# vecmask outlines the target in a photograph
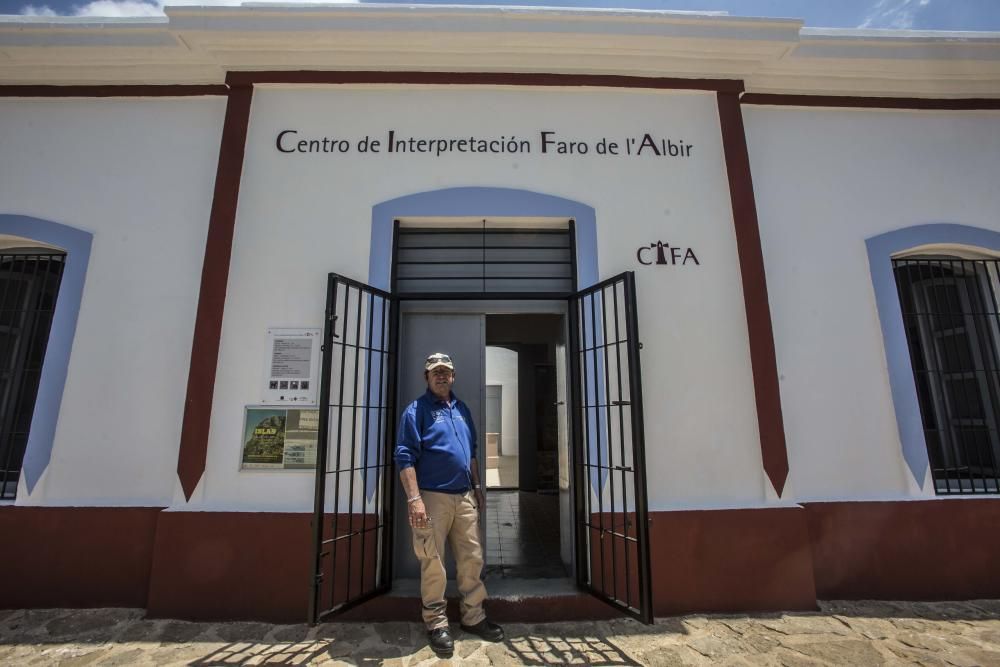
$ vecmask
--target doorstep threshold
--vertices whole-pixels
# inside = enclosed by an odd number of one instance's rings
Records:
[[[582,594],[572,578],[492,578],[485,581],[489,599],[499,599],[515,601],[532,598],[574,597]],[[420,598],[420,579],[402,578],[394,580],[389,595],[395,597]],[[455,582],[450,580],[446,589],[446,597],[455,597],[459,595]]]

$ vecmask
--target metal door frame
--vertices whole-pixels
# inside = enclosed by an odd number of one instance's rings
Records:
[[[566,323],[568,331],[570,421],[570,460],[574,499],[573,537],[575,544],[577,586],[626,614],[648,624],[653,623],[640,350],[634,271],[628,271],[571,294],[522,293],[514,294],[435,294],[398,296],[334,273],[329,274],[324,324],[317,464],[313,522],[313,557],[310,586],[309,623],[314,623],[389,591],[392,582],[395,485],[391,458],[395,431],[400,309],[402,301],[564,301],[567,305]],[[337,295],[339,285],[356,290],[388,305],[388,319],[382,328],[383,342],[377,353],[384,355],[380,372],[384,372],[384,405],[379,401],[388,418],[375,467],[380,469],[377,479],[383,490],[375,530],[382,530],[382,538],[376,545],[378,564],[373,588],[364,591],[363,565],[359,595],[350,597],[352,572],[348,571],[348,595],[328,609],[320,609],[324,582],[324,545],[347,541],[349,555],[353,539],[368,532],[353,530],[353,493],[347,532],[342,535],[336,517],[340,506],[337,486],[331,538],[325,538],[325,480],[331,472],[339,477],[345,470],[327,471],[330,432],[330,403],[334,344],[340,344],[342,357],[346,352],[345,340],[336,341]],[[603,527],[603,506],[599,507],[600,525],[590,525],[589,479],[585,468],[602,469],[600,456],[596,466],[590,462],[581,412],[587,408],[610,409],[630,406],[630,441],[632,448],[632,467],[605,465],[611,480],[615,473],[634,474],[634,497],[635,535],[629,535],[627,501],[623,503],[624,533]],[[615,342],[601,345],[605,350],[614,345],[620,367],[621,346],[625,345],[628,368],[629,401],[615,404],[585,406],[586,394],[582,387],[588,350],[582,347],[580,303],[591,297],[591,326],[596,328],[595,295],[601,293],[602,325],[606,340],[607,316],[604,293],[610,288],[614,305]],[[594,585],[588,532],[597,528],[603,544],[606,535],[612,540],[612,560],[615,554],[614,540],[622,540],[626,546],[625,601],[618,598],[616,575],[612,591]],[[638,605],[632,604],[628,555],[628,543],[636,544]],[[618,285],[622,285],[625,337],[621,340],[618,316]],[[336,579],[331,577],[331,601],[335,600]],[[611,383],[605,363],[605,396]],[[575,262],[575,233],[571,233],[571,240]],[[342,440],[338,432],[338,463]],[[344,305],[345,316],[350,303],[347,298]],[[337,406],[346,405],[340,395]],[[597,355],[596,344],[589,352]],[[620,442],[624,449],[624,434]]]

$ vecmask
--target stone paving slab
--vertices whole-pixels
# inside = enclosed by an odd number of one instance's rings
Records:
[[[651,627],[629,620],[506,625],[507,640],[493,645],[456,630],[456,652],[451,660],[438,660],[427,646],[422,626],[416,623],[326,623],[315,627],[244,622],[208,623],[145,619],[143,610],[123,609],[0,611],[0,665],[130,666],[207,665],[377,665],[404,667],[439,665],[553,665],[558,664],[682,666],[713,665],[751,666],[918,665],[949,667],[1000,666],[1000,601],[917,603],[891,602],[825,602],[818,613],[801,613],[696,615],[661,618]]]

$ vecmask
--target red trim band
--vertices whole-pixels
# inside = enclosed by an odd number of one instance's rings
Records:
[[[206,458],[223,316],[235,223],[252,97],[252,87],[233,87],[229,94],[219,155],[214,195],[209,224],[195,325],[177,469],[185,497],[189,500],[204,471]]]
[[[748,153],[738,94],[721,92],[717,96],[726,167],[728,176],[745,305],[763,468],[778,494],[782,494],[788,472],[787,454],[776,362],[776,357],[759,228]]]
[[[0,85],[0,97],[56,98],[61,97],[179,97],[202,96],[225,96],[229,94],[228,86],[221,84],[216,85],[69,85],[65,86],[53,85]]]
[[[228,72],[227,83],[233,86],[242,86],[258,84],[370,84],[473,85],[502,85],[556,87],[594,87],[701,90],[736,93],[744,92],[743,80],[723,79],[705,79],[665,78],[613,75],[588,75],[537,73],[429,72],[341,71],[255,71],[251,72]]]
[[[1000,99],[988,98],[965,98],[957,99],[868,97],[801,95],[746,93],[740,100],[742,104],[814,107],[907,109],[926,110],[1000,110]]]

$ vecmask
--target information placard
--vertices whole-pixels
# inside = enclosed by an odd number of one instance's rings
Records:
[[[315,409],[302,409],[248,406],[245,410],[241,463],[241,469],[310,469],[315,468],[318,431],[319,411]]]
[[[322,330],[317,328],[268,328],[267,333],[267,353],[263,393],[261,403],[269,405],[296,404],[315,405],[317,400],[318,373]]]

